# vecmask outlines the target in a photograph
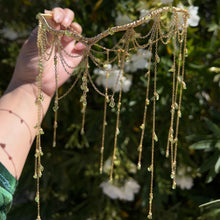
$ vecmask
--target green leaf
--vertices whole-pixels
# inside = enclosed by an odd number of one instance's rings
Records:
[[[220,215],[220,201],[219,199],[217,200],[211,201],[200,205],[199,207],[201,210],[201,219],[211,219],[215,220],[219,219]]]
[[[190,63],[189,66],[194,69],[200,70],[206,67],[204,66],[206,65],[201,65]]]
[[[213,168],[216,163],[216,162],[218,158],[218,155],[217,157],[214,153],[214,155],[209,157],[209,158],[205,160],[201,167],[199,168],[199,172],[203,173]]]
[[[216,23],[212,23],[211,25],[210,23],[208,30],[209,32],[213,32],[219,29],[219,27]]]
[[[204,118],[205,121],[208,127],[216,136],[220,138],[220,127],[211,121],[207,118]]]
[[[200,208],[212,208],[219,207],[220,205],[220,199],[219,199],[217,200],[216,200],[202,204],[198,207]]]
[[[215,145],[215,149],[216,147],[220,152],[220,141],[217,141]]]
[[[216,174],[218,174],[220,170],[220,155],[219,158],[218,158],[216,163],[215,166],[215,170]]]
[[[211,110],[209,111],[210,115],[215,119],[213,120],[219,120],[220,122],[220,116],[219,111],[215,110]]]
[[[213,181],[217,174],[216,173],[213,167],[210,169],[210,170],[206,179],[206,183],[211,183]]]
[[[211,150],[211,147],[213,143],[213,140],[204,140],[197,142],[189,146],[190,149],[199,150],[206,150],[204,149],[208,150]]]

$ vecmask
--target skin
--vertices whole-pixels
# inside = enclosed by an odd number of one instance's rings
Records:
[[[28,39],[24,44],[19,54],[13,76],[6,91],[0,100],[0,161],[9,171],[15,178],[19,179],[28,154],[36,134],[36,130],[34,127],[37,123],[37,107],[35,103],[37,95],[36,77],[38,73],[38,62],[39,62],[37,46],[37,28],[35,28]],[[44,98],[42,105],[43,114],[42,119],[45,115],[55,91],[54,62],[52,58],[50,60],[44,63],[44,70],[42,80],[42,91]],[[74,18],[74,13],[69,9],[55,8],[51,11],[45,10],[45,13],[53,15],[50,21],[54,28],[58,30],[70,27],[81,34],[82,30],[81,26],[78,23],[72,22]],[[62,37],[61,41],[66,51],[74,55],[81,55],[73,59],[65,55],[65,60],[72,66],[76,66],[80,63],[85,46],[81,43],[77,43],[69,37]],[[59,77],[58,86],[60,87],[70,76],[65,71],[58,60],[58,71]]]

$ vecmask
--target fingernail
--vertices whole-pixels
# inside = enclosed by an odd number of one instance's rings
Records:
[[[62,23],[65,27],[69,26],[69,19],[66,17],[63,21]]]
[[[51,11],[50,11],[46,9],[44,11],[45,14],[51,14]]]
[[[62,21],[59,19],[61,19],[59,15],[57,14],[55,14],[54,16],[54,20],[57,24],[58,23]]]
[[[75,45],[75,49],[80,51],[85,49],[87,47],[85,45],[80,42],[79,42]]]

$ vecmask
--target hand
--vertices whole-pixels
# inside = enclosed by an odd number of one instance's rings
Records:
[[[33,86],[36,91],[36,77],[38,74],[38,63],[39,61],[37,43],[37,34],[38,28],[35,28],[28,39],[24,44],[20,52],[15,69],[11,82],[9,86],[9,90],[25,84],[29,84]],[[45,13],[52,15],[52,19],[55,26],[53,27],[57,30],[66,29],[70,27],[80,34],[81,34],[82,30],[81,26],[78,23],[72,22],[74,18],[74,13],[69,9],[54,8],[52,11],[45,10]],[[79,42],[77,44],[72,38],[66,37],[61,37],[61,42],[66,51],[72,55],[81,55],[75,58],[71,58],[64,54],[64,58],[69,65],[76,67],[80,62],[82,58],[82,53],[86,46]],[[54,61],[52,55],[50,61],[43,61],[44,70],[42,80],[42,92],[50,97],[52,97],[55,91]],[[58,58],[58,74],[59,78],[58,83],[58,87],[62,85],[70,76],[70,75],[66,73],[61,63]]]

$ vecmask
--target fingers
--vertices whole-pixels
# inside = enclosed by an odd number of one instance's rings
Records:
[[[73,23],[74,17],[74,12],[71,10],[67,8],[63,9],[58,7],[56,8],[55,8],[51,11],[45,10],[46,15],[47,14],[51,14],[53,23],[54,23],[52,27],[53,28],[57,30],[70,29],[68,30],[76,32],[80,34],[82,33],[82,28],[78,23],[74,22]],[[63,36],[61,39],[61,41],[63,45],[66,49],[72,53],[80,53],[85,49],[85,45],[79,42],[77,44],[71,37]]]
[[[71,28],[75,31],[80,34],[82,33],[82,28],[78,23],[74,22],[70,25],[70,29]]]
[[[86,46],[80,42],[79,41],[76,45],[75,43],[75,49],[74,47],[75,52],[80,53],[85,50]]]
[[[74,18],[74,12],[71,10],[66,8],[66,9],[59,8],[55,8],[52,10],[53,16],[53,18],[56,23],[59,24],[63,25],[65,27],[69,27],[71,24]]]
[[[63,9],[58,7],[56,8],[55,8],[51,11],[47,10],[43,11],[47,14],[51,14],[54,22],[56,23],[54,27],[54,23],[52,26],[56,30],[69,28],[75,31],[80,34],[82,33],[82,29],[80,25],[78,23],[74,22],[73,23],[74,17],[74,12],[71,10],[67,8]]]

